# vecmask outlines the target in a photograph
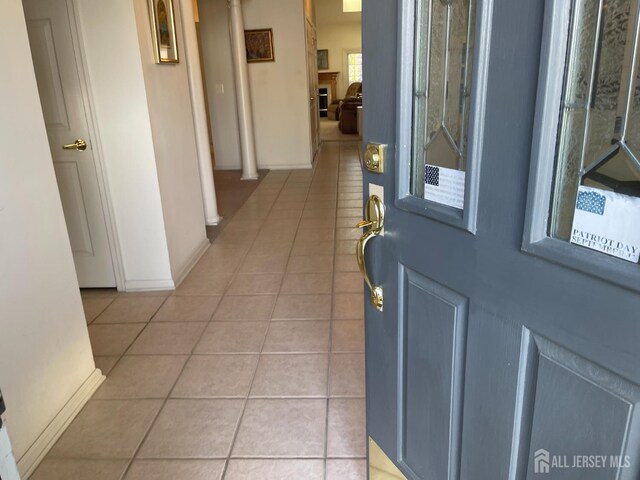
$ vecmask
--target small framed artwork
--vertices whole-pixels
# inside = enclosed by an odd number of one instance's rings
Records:
[[[179,61],[173,0],[148,0],[151,27],[156,63],[178,63]]]
[[[328,49],[320,49],[318,50],[317,51],[317,56],[318,70],[328,70],[329,68]]]
[[[256,29],[254,30],[245,30],[245,38],[247,61],[248,63],[261,62],[270,62],[275,61],[273,45],[273,36],[272,29]]]

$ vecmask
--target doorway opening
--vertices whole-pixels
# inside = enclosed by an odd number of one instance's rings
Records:
[[[348,11],[342,0],[323,0],[315,2],[318,45],[318,88],[321,141],[351,141],[358,140],[362,133],[362,32],[360,11]]]

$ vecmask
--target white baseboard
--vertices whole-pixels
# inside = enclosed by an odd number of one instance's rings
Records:
[[[146,291],[173,290],[175,286],[173,279],[161,279],[157,280],[125,280],[125,292]]]
[[[26,480],[31,475],[48,452],[105,379],[105,377],[99,369],[95,369],[59,412],[35,441],[18,461],[18,469],[22,478]]]
[[[205,237],[186,263],[185,264],[174,277],[174,283],[176,289],[182,282],[211,245],[210,241]]]
[[[310,162],[305,164],[296,164],[292,165],[288,164],[274,165],[269,165],[259,166],[259,169],[278,170],[303,170],[312,168],[312,164]]]
[[[312,163],[307,163],[305,164],[287,164],[265,165],[258,165],[258,170],[289,170],[312,169]],[[237,166],[227,166],[217,165],[215,170],[241,170],[241,168]]]
[[[238,165],[232,164],[234,165],[228,164],[222,164],[216,163],[215,170],[228,171],[237,170],[235,171],[239,171],[243,168],[242,167],[239,163]]]

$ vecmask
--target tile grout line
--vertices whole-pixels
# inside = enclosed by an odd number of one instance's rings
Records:
[[[143,436],[136,448],[132,457],[129,459],[126,467],[122,473],[120,479],[124,479],[128,472],[136,456],[144,441],[147,437],[150,431],[166,402],[166,399],[165,399],[145,431]],[[143,331],[145,331],[147,327],[151,322],[153,318],[166,302],[170,295],[167,295],[152,315],[150,316],[145,325],[130,343],[129,345],[111,368],[111,372],[115,369],[129,350],[141,335]],[[128,400],[134,400],[133,398]]]
[[[225,479],[229,465],[243,419],[246,412],[246,409],[257,373],[260,363],[261,356],[270,329],[271,321],[277,302],[278,295],[276,295],[269,317],[268,325],[257,356],[257,361],[248,388],[247,393],[243,400],[243,404],[235,426],[233,435],[231,440],[223,469],[220,476],[220,479]],[[273,203],[270,210],[265,216],[265,220],[262,225],[266,224],[268,216],[273,210],[275,204],[280,196],[292,173],[289,173],[286,178]],[[255,243],[259,237],[259,234],[254,241]],[[282,285],[282,281],[279,288],[280,291]]]
[[[144,434],[141,440],[135,450],[121,478],[123,479],[128,474],[142,447],[146,441],[151,431],[157,422],[162,412],[170,399],[175,387],[183,374],[190,359],[192,358],[193,352],[204,334],[206,327],[202,331],[199,338],[194,344],[189,354],[182,354],[187,357],[180,371],[164,399],[162,399],[162,403],[156,414]]]
[[[146,431],[134,452],[133,455],[123,473],[121,479],[125,478],[128,474],[142,447],[146,441],[150,433],[168,402],[176,386],[184,372],[196,348],[202,339],[203,336],[208,327],[212,322],[213,316],[220,305],[225,294],[223,293],[218,304],[211,315],[210,320],[202,331],[198,339],[194,342],[193,346],[184,363],[172,386],[169,390],[160,407]],[[129,346],[125,352],[121,357],[122,358],[135,342],[139,336],[148,326],[145,326],[140,333]],[[231,280],[224,290],[226,291],[230,287]],[[245,258],[251,246],[243,255],[243,259]],[[235,427],[237,431],[239,424],[239,419]],[[148,325],[155,314],[149,319]],[[166,297],[165,299],[161,306],[166,302]],[[226,470],[227,459],[224,469]],[[236,273],[232,273],[232,279],[235,274]],[[170,296],[173,296],[174,291]],[[230,223],[234,220],[232,219],[229,223]],[[263,222],[261,226],[265,223]],[[239,265],[236,270],[239,268]],[[119,359],[117,363],[119,363]],[[115,368],[115,366],[111,368]]]
[[[146,322],[144,323],[145,325],[131,341],[122,353],[118,355],[118,358],[109,370],[109,374],[121,363],[122,359],[127,353],[132,346],[136,341],[142,334],[155,316],[162,307],[166,302],[171,295],[167,295]],[[107,323],[105,324],[97,324],[100,325],[116,325],[120,323]],[[143,323],[143,322],[129,322],[121,324],[130,324]],[[94,365],[95,363],[95,355],[91,354],[94,358]],[[107,375],[103,374],[105,377],[105,383]],[[114,300],[119,297],[121,296],[119,294]],[[97,320],[97,316],[92,323]],[[109,306],[114,302],[112,301]],[[93,400],[92,397],[89,401]],[[81,413],[80,411],[78,415]]]
[[[172,457],[169,456],[165,457],[144,458],[143,461],[163,461],[167,460],[176,461],[189,461],[196,460],[207,461],[212,460],[225,461],[227,457],[219,456],[214,456],[210,457],[206,456],[180,457]],[[245,460],[249,459],[262,460],[292,460],[301,459],[306,460],[308,459],[321,460],[325,457],[310,455],[301,457],[279,456],[265,456],[247,455],[236,457],[234,459]],[[67,457],[55,457],[55,460],[61,460],[84,461],[88,460],[99,461],[124,461],[131,460],[127,457],[112,456],[91,458],[78,456],[69,456]],[[328,459],[335,460],[362,460],[367,458],[362,456],[332,456]],[[69,479],[76,480],[78,479]]]
[[[324,479],[328,480],[328,452],[330,404],[332,369],[333,341],[334,311],[335,285],[337,245],[337,237],[338,219],[337,215],[338,201],[340,190],[340,169],[342,161],[342,149],[339,145],[338,152],[338,159],[336,167],[337,169],[335,202],[336,200],[334,224],[334,241],[333,262],[332,285],[330,301],[331,305],[330,312],[329,337],[329,353],[327,361],[327,390],[325,428],[324,463]]]

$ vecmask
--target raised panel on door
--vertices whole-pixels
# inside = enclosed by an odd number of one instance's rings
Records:
[[[45,123],[48,129],[58,129],[68,131],[70,126],[61,79],[53,36],[51,20],[46,18],[41,20],[27,20],[27,26],[31,50],[38,88],[40,93],[41,104]]]
[[[512,461],[510,471],[513,479],[535,479],[546,473],[552,473],[560,478],[580,480],[633,479],[640,475],[640,460],[636,458],[640,440],[640,417],[637,412],[640,401],[640,390],[639,386],[525,328],[523,333],[519,375],[518,408],[515,414]]]
[[[459,479],[459,463],[460,459],[465,351],[467,314],[467,299],[435,282],[409,269],[400,268],[403,300],[401,304],[399,361],[402,383],[401,424],[402,464],[418,478]]]
[[[86,211],[83,207],[83,197],[81,181],[77,163],[73,162],[55,162],[54,167],[58,184],[68,232],[72,250],[76,254],[93,255],[93,249]]]

